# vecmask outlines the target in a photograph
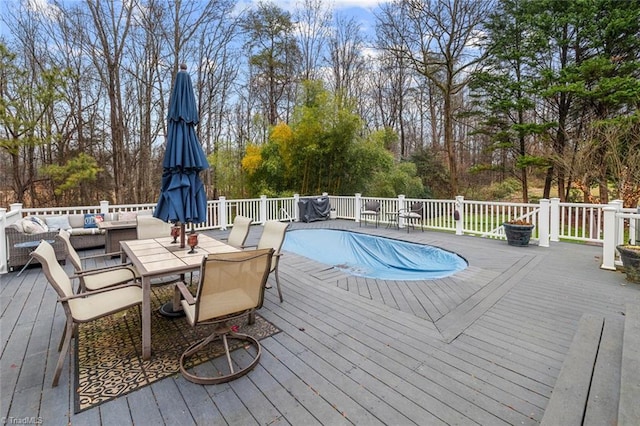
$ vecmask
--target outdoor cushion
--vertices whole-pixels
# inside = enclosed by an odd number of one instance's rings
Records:
[[[32,216],[28,218],[43,229],[43,232],[47,232],[49,229],[48,230],[48,225],[41,219],[40,218],[35,216]]]
[[[71,229],[71,226],[69,222],[68,216],[49,216],[45,217],[45,221],[47,225],[51,231],[62,229],[67,230]]]
[[[48,227],[45,222],[38,218],[34,216],[30,216],[24,218],[21,222],[23,232],[27,234],[33,234],[40,233],[48,231]]]
[[[83,228],[84,226],[84,214],[69,214],[68,217],[72,228]]]
[[[100,234],[104,233],[104,231],[98,228],[71,228],[69,231],[71,235],[91,235]]]
[[[21,220],[20,224],[22,232],[26,233],[27,234],[32,234],[36,233],[43,232],[42,228],[34,222],[29,219],[31,218],[25,218]]]
[[[102,214],[95,214],[91,213],[93,214],[85,214],[84,217],[84,228],[97,228],[97,224],[104,221],[104,215]]]
[[[137,217],[137,212],[119,212],[118,215],[118,220],[121,221],[135,221]]]

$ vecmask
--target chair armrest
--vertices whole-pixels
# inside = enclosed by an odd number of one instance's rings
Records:
[[[81,275],[92,274],[109,271],[111,270],[118,269],[125,267],[129,269],[133,269],[133,265],[130,261],[126,263],[120,263],[120,264],[101,267],[92,268],[84,269],[81,271],[76,272],[76,275],[81,276]],[[135,269],[134,272],[135,274]]]
[[[242,245],[238,246],[227,243],[227,245],[241,249],[243,249],[247,247],[256,247],[254,246],[250,246]],[[228,241],[228,238],[216,238],[220,241]]]
[[[106,257],[112,258],[118,256],[120,256],[122,252],[120,251],[116,251],[118,252],[115,252],[100,254],[85,256],[84,256],[79,259],[83,260]]]
[[[187,285],[183,282],[181,281],[176,283],[176,287],[175,287],[180,293],[186,302],[190,305],[191,305],[195,304],[196,300],[186,286]]]
[[[95,294],[103,293],[118,289],[125,288],[133,286],[140,287],[139,284],[129,283],[108,287],[104,287],[106,288],[96,290],[88,291],[61,298],[58,298],[58,301],[63,302],[74,299],[79,298],[85,298]]]
[[[95,275],[112,270],[117,269],[127,269],[131,272],[133,281],[136,279],[136,272],[133,268],[128,266],[118,265],[118,267],[114,266],[112,267],[98,268],[86,270],[81,271],[72,276],[71,278],[78,278],[86,276]]]

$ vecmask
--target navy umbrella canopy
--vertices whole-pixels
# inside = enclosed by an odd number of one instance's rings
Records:
[[[186,70],[186,66],[181,64],[181,69],[178,73],[173,87],[169,105],[165,156],[163,162],[163,172],[160,197],[153,215],[167,222],[179,223],[183,225],[187,223],[201,223],[206,221],[206,206],[207,202],[204,186],[199,176],[199,172],[209,167],[207,160],[196,134],[195,127],[199,121],[195,97],[190,77]]]

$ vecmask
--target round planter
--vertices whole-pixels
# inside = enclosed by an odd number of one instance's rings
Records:
[[[640,246],[620,245],[616,247],[620,255],[621,261],[622,261],[627,281],[635,282],[636,283],[640,283]]]
[[[508,244],[512,246],[528,246],[531,236],[534,225],[523,225],[507,223],[503,223],[503,225]]]

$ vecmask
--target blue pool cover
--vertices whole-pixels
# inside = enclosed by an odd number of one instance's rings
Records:
[[[418,280],[442,278],[467,268],[467,260],[456,254],[436,247],[353,232],[321,229],[312,230],[295,230],[287,232],[283,248],[285,250],[337,268],[353,275],[386,280]]]

